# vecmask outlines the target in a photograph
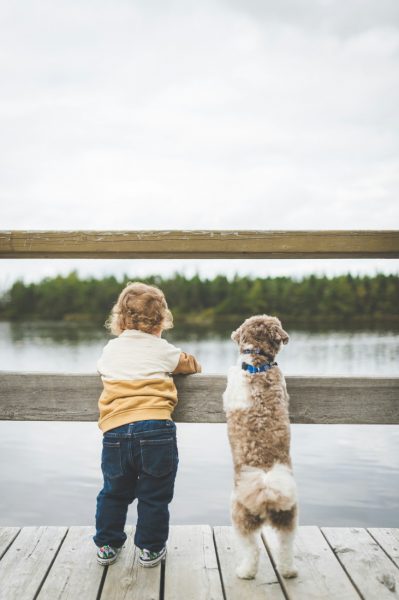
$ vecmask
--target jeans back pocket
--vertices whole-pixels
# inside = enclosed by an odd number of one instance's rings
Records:
[[[121,444],[119,440],[112,441],[103,439],[103,445],[101,461],[101,467],[103,472],[105,476],[111,479],[122,476],[123,474],[121,455]]]
[[[142,468],[145,473],[157,477],[165,476],[172,472],[174,465],[174,438],[170,437],[169,438],[153,439],[141,439],[140,444],[142,464]]]

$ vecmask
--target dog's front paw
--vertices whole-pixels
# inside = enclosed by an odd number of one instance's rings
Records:
[[[287,579],[292,578],[294,578],[298,576],[298,571],[294,564],[290,565],[281,565],[278,570],[283,577]]]
[[[236,576],[241,579],[254,579],[256,575],[256,567],[245,562],[242,562],[236,569]]]

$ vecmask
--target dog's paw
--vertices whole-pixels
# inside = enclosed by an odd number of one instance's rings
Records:
[[[294,565],[286,566],[287,565],[279,567],[279,571],[282,576],[283,577],[287,579],[292,578],[294,578],[298,576],[298,571],[297,569]]]
[[[236,569],[236,576],[241,579],[254,579],[256,575],[256,568],[245,563],[241,563]]]

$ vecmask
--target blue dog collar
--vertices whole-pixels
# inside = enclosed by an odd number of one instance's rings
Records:
[[[244,362],[243,361],[242,365],[242,369],[246,371],[251,374],[259,373],[261,372],[265,372],[272,368],[272,367],[277,366],[277,362],[269,363],[265,363],[257,367],[251,364]]]

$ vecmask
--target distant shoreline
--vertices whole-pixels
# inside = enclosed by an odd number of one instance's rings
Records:
[[[311,275],[300,280],[284,277],[257,278],[245,276],[237,276],[230,280],[221,275],[208,279],[202,279],[198,275],[188,278],[177,273],[171,278],[152,276],[140,280],[160,288],[164,291],[177,326],[213,328],[235,326],[251,315],[267,313],[278,316],[288,326],[314,327],[339,326],[343,327],[383,325],[394,326],[399,324],[399,275],[353,276],[349,274],[330,278]],[[113,277],[80,279],[75,271],[68,275],[44,279],[37,283],[26,284],[21,281],[16,282],[0,297],[0,319],[14,322],[21,321],[55,321],[80,323],[91,322],[102,326],[121,290],[131,278],[125,276],[121,281]]]
[[[354,318],[345,320],[332,318],[328,319],[317,318],[311,319],[299,319],[285,318],[282,314],[278,316],[288,331],[292,330],[305,332],[324,333],[333,331],[358,332],[385,331],[399,332],[399,317],[395,315],[388,315],[384,318]],[[201,337],[204,333],[224,337],[237,327],[248,315],[239,316],[235,315],[225,315],[223,319],[212,321],[208,319],[201,320],[199,316],[190,320],[190,315],[185,319],[180,318],[175,321],[174,328],[166,333],[166,337],[178,337],[182,334],[197,334]],[[90,318],[86,315],[66,315],[68,317],[58,320],[37,317],[28,320],[24,319],[11,319],[0,316],[0,323],[9,323],[17,327],[31,327],[35,328],[41,325],[45,327],[57,324],[58,328],[68,328],[93,331],[103,332],[107,335],[104,325],[105,318]]]

